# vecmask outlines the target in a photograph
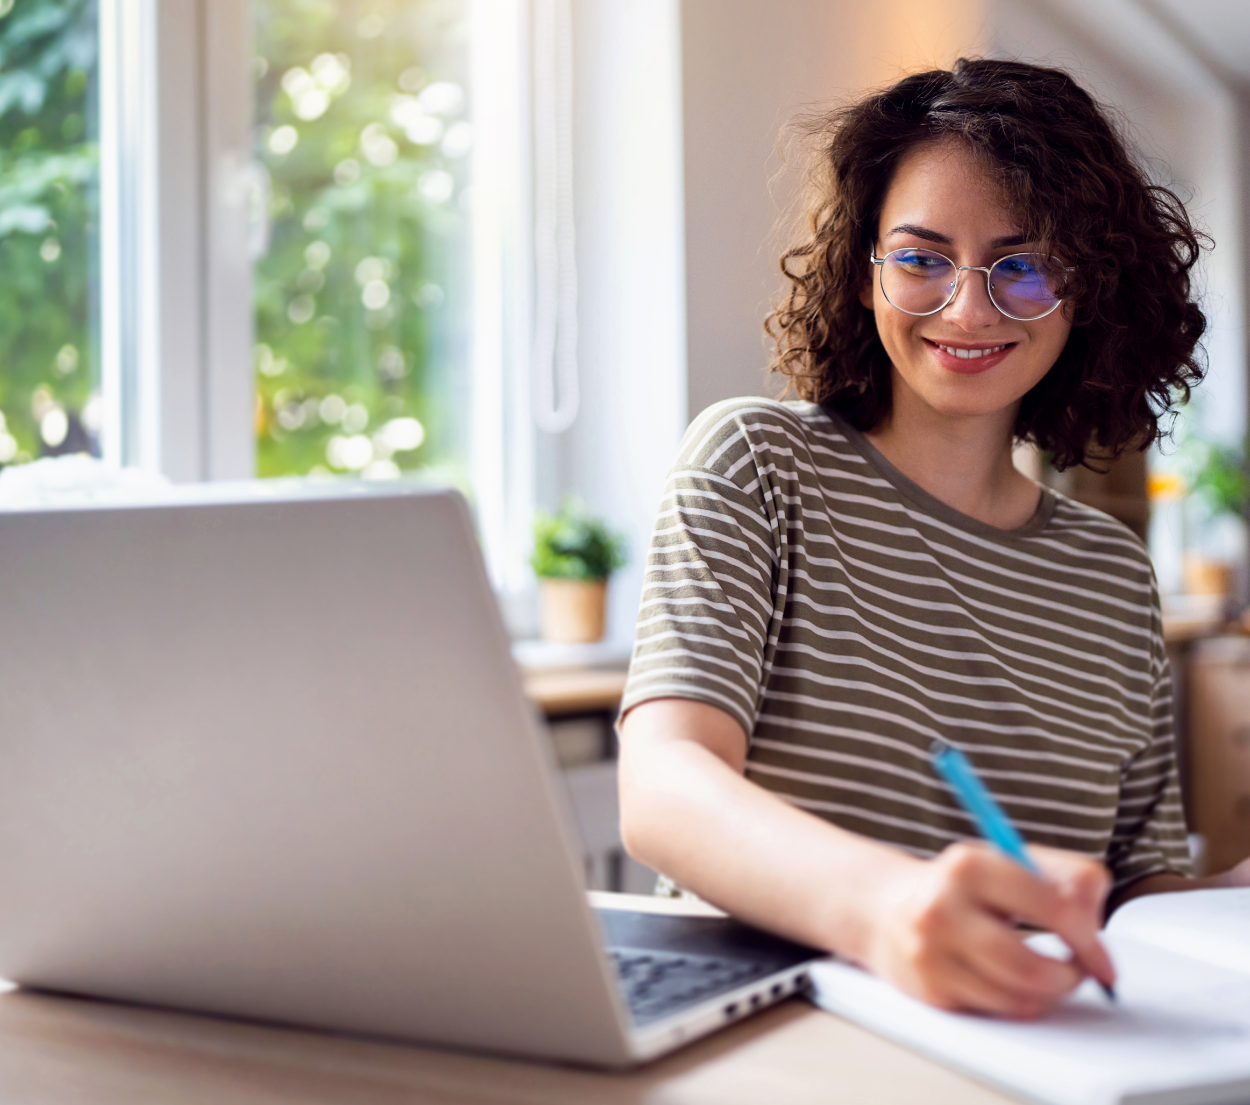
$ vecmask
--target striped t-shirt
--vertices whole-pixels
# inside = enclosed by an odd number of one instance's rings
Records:
[[[1189,873],[1185,826],[1178,793],[1169,673],[1153,571],[1143,545],[1117,520],[1044,489],[1034,518],[1014,531],[999,530],[949,508],[898,471],[853,427],[815,404],[752,399],[715,404],[692,424],[669,478],[652,539],[624,710],[652,698],[683,697],[710,703],[735,717],[749,736],[746,776],[789,802],[850,830],[927,857],[976,831],[929,764],[935,737],[960,746],[1027,840],[1105,859],[1118,886],[1159,871]]]

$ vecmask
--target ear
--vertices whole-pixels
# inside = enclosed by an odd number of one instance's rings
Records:
[[[870,266],[869,272],[865,281],[860,290],[860,301],[863,306],[870,311],[875,310],[874,301],[874,286],[875,266]]]

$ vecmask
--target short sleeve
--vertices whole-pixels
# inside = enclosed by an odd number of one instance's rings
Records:
[[[1187,831],[1180,793],[1173,718],[1173,698],[1169,664],[1161,633],[1157,632],[1152,666],[1154,678],[1148,719],[1152,740],[1126,764],[1121,774],[1120,798],[1115,829],[1106,858],[1114,880],[1113,893],[1142,878],[1161,873],[1191,875]]]
[[[708,468],[686,466],[680,461],[668,478],[649,549],[631,667],[621,712],[650,699],[673,697],[700,700],[730,713],[750,736],[755,726],[776,602],[774,580],[778,558],[770,522],[762,503],[728,476]]]

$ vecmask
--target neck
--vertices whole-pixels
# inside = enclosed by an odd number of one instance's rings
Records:
[[[981,522],[1007,531],[1025,525],[1036,511],[1041,492],[1036,485],[1016,469],[1012,461],[1012,433],[1019,404],[987,414],[951,415],[933,409],[914,395],[896,375],[891,413],[865,437],[902,473],[946,505]]]

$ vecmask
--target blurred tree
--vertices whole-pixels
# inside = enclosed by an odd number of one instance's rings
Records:
[[[379,477],[454,462],[464,404],[454,403],[451,363],[460,362],[464,271],[466,267],[465,159],[473,142],[462,77],[466,56],[464,0],[371,0],[367,3],[327,0],[254,0],[257,154],[271,176],[271,245],[255,266],[258,475],[266,476],[337,470]]]
[[[0,464],[29,460],[41,454],[96,449],[93,394],[98,382],[95,324],[97,186],[96,99],[97,22],[96,0],[0,0]]]
[[[463,80],[466,53],[464,0],[254,0],[258,155],[271,175],[271,248],[256,266],[258,475],[300,474],[320,470],[386,475],[455,461],[464,404],[455,402],[453,364],[463,363],[464,284],[466,264],[465,159],[472,144]],[[98,328],[97,0],[0,0],[0,465],[85,447],[97,452]]]

